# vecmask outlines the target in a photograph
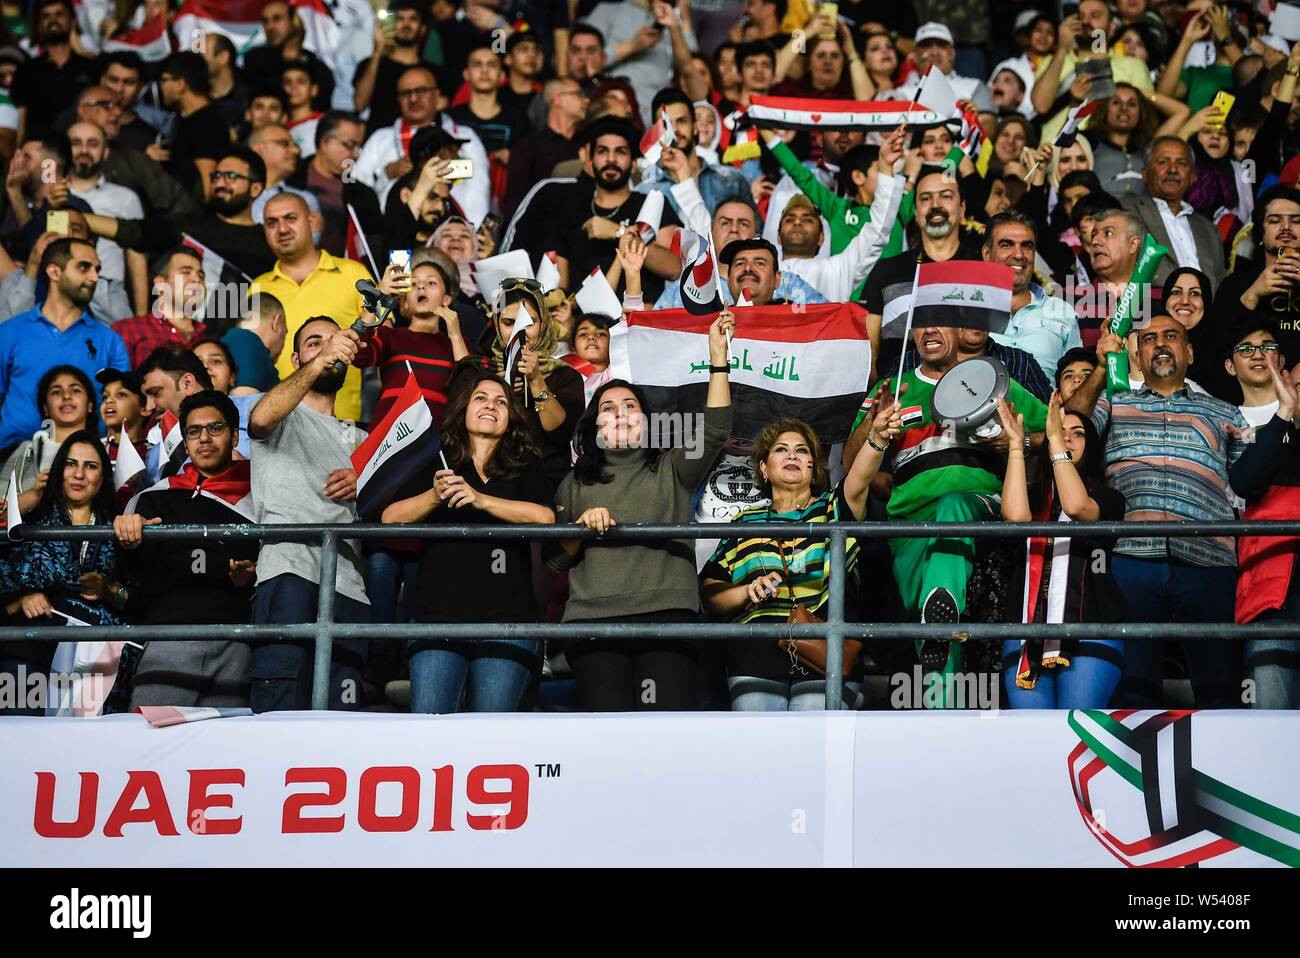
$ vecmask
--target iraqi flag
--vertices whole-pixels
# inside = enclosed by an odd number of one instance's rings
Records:
[[[251,460],[235,458],[223,472],[211,477],[204,477],[192,462],[187,462],[176,474],[168,476],[136,495],[128,504],[125,510],[126,514],[137,513],[140,497],[156,493],[174,491],[186,492],[193,496],[200,496],[222,504],[232,512],[231,522],[255,522],[255,513],[251,488]]]
[[[671,249],[681,259],[682,267],[679,284],[683,306],[688,313],[697,316],[714,315],[723,309],[714,258],[711,254],[709,240],[699,234],[689,230],[678,228],[674,234]]]
[[[253,279],[188,233],[182,233],[182,243],[198,255],[203,267],[207,292],[204,304],[204,320],[225,320],[236,323],[241,319],[248,307],[248,299],[252,292]]]
[[[809,422],[827,444],[846,438],[867,387],[871,355],[863,309],[855,304],[824,304],[735,307],[736,329],[730,345],[731,387],[735,436],[753,437],[768,423],[780,417],[794,417]],[[705,407],[709,375],[708,331],[713,317],[693,314],[683,309],[632,312],[611,331],[611,375],[640,384],[656,412],[695,414]]]
[[[1069,112],[1066,123],[1058,134],[1054,144],[1059,150],[1074,145],[1081,122],[1099,109],[1105,101],[1099,99],[1084,103]]]
[[[157,62],[166,58],[173,51],[165,16],[160,14],[137,29],[118,34],[102,43],[102,53],[109,53],[125,51],[137,53],[145,62]]]
[[[359,517],[370,518],[377,516],[406,482],[421,469],[427,468],[441,447],[440,438],[434,426],[432,414],[413,373],[409,369],[406,380],[384,419],[373,428],[366,439],[352,454],[352,463],[357,475],[356,505]]]
[[[952,260],[944,262],[921,264],[918,269],[916,286],[913,295],[911,324],[913,329],[934,326],[956,327],[986,330],[997,333],[1004,332],[1010,318],[1013,281],[1013,272],[1010,266],[980,261]]]
[[[748,120],[756,127],[811,130],[857,129],[891,130],[905,121],[909,127],[929,127],[943,122],[950,117],[913,102],[888,100],[870,101],[754,96],[747,111]]]
[[[173,30],[181,49],[192,49],[195,38],[206,32],[219,32],[228,36],[242,55],[248,48],[264,41],[260,20],[266,0],[184,0],[174,20]],[[304,45],[327,63],[332,63],[332,58],[342,39],[339,27],[328,11],[323,0],[287,0],[299,15],[305,30]]]

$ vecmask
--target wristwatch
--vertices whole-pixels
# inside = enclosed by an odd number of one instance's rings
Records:
[[[1050,457],[1050,463],[1054,465],[1060,462],[1073,462],[1071,453],[1068,450],[1053,454]]]
[[[534,394],[533,398],[536,403],[543,403],[547,401],[551,398],[550,390],[544,389],[539,393]]]

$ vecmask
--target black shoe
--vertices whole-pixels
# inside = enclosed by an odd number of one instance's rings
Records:
[[[923,623],[954,625],[959,624],[960,616],[955,599],[948,589],[940,587],[932,590],[923,603],[921,619]],[[950,641],[943,639],[925,639],[920,644],[918,655],[921,663],[926,670],[937,671],[945,667],[950,653]]]

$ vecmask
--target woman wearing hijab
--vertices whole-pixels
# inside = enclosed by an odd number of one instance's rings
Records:
[[[1236,404],[1241,401],[1240,389],[1233,377],[1225,371],[1223,361],[1233,343],[1230,318],[1212,315],[1213,287],[1207,275],[1194,267],[1179,267],[1170,273],[1163,286],[1161,311],[1175,318],[1187,329],[1188,341],[1192,348],[1192,362],[1188,371],[1188,379],[1209,394]]]

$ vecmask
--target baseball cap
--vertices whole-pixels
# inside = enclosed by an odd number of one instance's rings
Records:
[[[774,264],[780,264],[780,257],[776,248],[771,242],[761,237],[754,237],[747,239],[741,239],[733,240],[725,246],[719,255],[719,263],[730,266],[735,256],[744,251],[757,250],[764,250],[771,254]],[[790,204],[786,204],[789,209]]]
[[[919,46],[927,40],[938,40],[949,45],[954,45],[953,35],[947,25],[938,22],[930,21],[920,26],[916,32],[914,39],[915,44]]]
[[[420,168],[426,160],[450,145],[458,148],[468,141],[454,137],[437,122],[418,130],[411,139],[409,153],[415,166]]]
[[[1013,29],[1013,33],[1018,33],[1029,28],[1036,22],[1041,19],[1054,23],[1054,19],[1049,15],[1042,12],[1036,9],[1027,9],[1018,14],[1014,22]]]
[[[102,369],[95,375],[94,379],[101,387],[106,386],[114,382],[121,382],[125,388],[136,394],[139,399],[144,400],[143,387],[139,376],[136,372],[129,370],[123,370],[109,367]]]
[[[801,192],[797,192],[790,197],[781,212],[782,217],[793,208],[798,207],[805,207],[816,213],[818,212],[811,200],[807,195]]]

